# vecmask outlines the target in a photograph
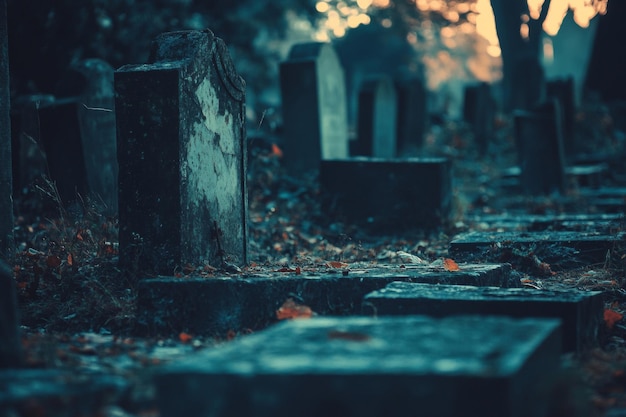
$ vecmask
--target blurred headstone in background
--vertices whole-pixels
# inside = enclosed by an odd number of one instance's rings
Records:
[[[397,108],[397,151],[398,155],[415,155],[422,147],[427,126],[428,115],[427,104],[427,91],[426,91],[423,78],[418,74],[409,72],[408,70],[401,70],[394,78],[398,103]]]
[[[463,110],[463,118],[465,122],[469,124],[474,135],[474,139],[478,149],[481,154],[485,153],[493,136],[493,129],[495,114],[495,101],[492,95],[489,84],[483,83],[465,86]]]
[[[348,134],[346,93],[343,68],[331,44],[319,43],[296,44],[291,50],[288,59],[280,65],[280,78],[284,134],[284,162],[289,171],[293,173],[302,173],[319,169],[319,164],[321,159],[344,158],[348,156]]]
[[[62,79],[57,89],[57,96],[65,98],[73,97],[79,102],[77,108],[83,156],[87,177],[89,196],[94,199],[96,204],[103,207],[103,211],[108,214],[113,214],[117,212],[117,180],[118,170],[117,161],[113,77],[114,69],[107,63],[99,59],[86,59],[73,64]]]
[[[559,103],[562,117],[561,121],[562,125],[563,142],[564,154],[566,158],[571,158],[576,150],[576,145],[574,133],[574,122],[576,106],[575,105],[575,97],[574,80],[572,76],[562,79],[549,80],[546,84],[546,91],[547,97],[557,99]]]
[[[558,101],[553,99],[536,106],[531,110],[515,112],[515,136],[518,149],[521,174],[520,178],[522,189],[527,195],[548,195],[556,192],[561,193],[565,191],[565,166],[563,148],[561,114]]]
[[[362,83],[359,94],[357,133],[356,142],[351,145],[351,155],[366,156],[382,158],[394,158],[397,153],[396,125],[397,119],[397,97],[393,81],[387,75],[368,79]]]

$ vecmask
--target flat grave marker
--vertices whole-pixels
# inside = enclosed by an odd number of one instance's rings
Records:
[[[155,377],[159,409],[164,417],[184,415],[203,416],[287,416],[294,412],[303,417],[336,416],[389,417],[412,416],[449,417],[516,417],[545,415],[547,398],[541,392],[558,371],[561,335],[558,321],[549,319],[513,319],[502,317],[466,317],[432,318],[414,316],[374,318],[363,317],[339,318],[314,318],[284,323],[217,348],[198,353],[178,363],[162,368]]]
[[[299,275],[293,272],[287,273],[256,274],[233,277],[193,278],[174,278],[164,277],[142,280],[138,285],[138,330],[151,334],[177,334],[181,331],[187,331],[194,334],[225,335],[229,330],[240,331],[247,329],[259,330],[276,321],[276,310],[290,297],[310,307],[314,312],[324,315],[337,315],[360,314],[361,299],[368,293],[384,287],[394,281],[422,282],[432,284],[445,284],[489,286],[520,286],[519,280],[509,276],[510,265],[460,265],[461,270],[451,272],[439,267],[424,265],[391,266],[356,270],[332,270],[328,272],[313,273],[304,271]]]
[[[320,170],[320,182],[323,193],[323,203],[327,212],[350,223],[361,225],[374,232],[388,233],[394,231],[403,231],[415,229],[434,230],[446,224],[450,215],[452,203],[452,181],[451,162],[444,158],[410,158],[399,160],[391,160],[378,158],[354,157],[348,159],[323,161]]]
[[[244,265],[247,260],[247,222],[245,115],[245,83],[234,69],[226,45],[209,30],[165,33],[155,39],[149,64],[123,66],[115,74],[119,169],[119,223],[120,263],[125,266],[134,266],[147,273],[173,274],[176,269],[187,264],[200,265],[206,262],[219,266],[225,261]]]
[[[547,317],[560,319],[562,324],[563,350],[579,352],[597,345],[598,329],[602,322],[604,307],[602,292],[597,291],[560,291],[538,290],[527,288],[508,288],[443,285],[434,285],[404,282],[393,282],[386,287],[366,295],[363,304],[363,312],[379,316],[390,315],[425,315],[435,317],[443,317],[457,315],[502,315],[516,318]]]
[[[351,155],[365,156],[381,158],[394,158],[397,154],[397,96],[393,81],[388,77],[378,77],[365,80],[361,85],[358,97],[357,137],[354,151]]]
[[[597,264],[603,265],[607,259],[607,253],[611,251],[615,245],[626,238],[626,232],[605,233],[593,232],[572,232],[568,231],[556,232],[547,231],[543,232],[469,232],[460,234],[454,237],[449,246],[450,255],[456,260],[470,262],[483,261],[499,259],[499,262],[507,262],[501,257],[509,251],[518,250],[536,254],[542,261],[547,263],[554,269],[566,269]]]
[[[291,172],[300,173],[319,169],[320,159],[344,158],[348,156],[348,132],[346,90],[343,68],[332,45],[323,43],[296,44],[291,50],[287,61],[280,64],[280,77],[284,133],[284,160],[287,167]]]

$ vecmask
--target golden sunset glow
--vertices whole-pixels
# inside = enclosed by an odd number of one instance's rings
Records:
[[[547,34],[554,37],[558,32],[564,18],[570,9],[572,10],[574,21],[581,27],[585,28],[589,26],[589,22],[598,14],[606,14],[606,0],[552,0],[544,22],[542,27]],[[539,18],[544,1],[542,0],[527,0],[528,5],[530,12],[530,16],[534,19]]]

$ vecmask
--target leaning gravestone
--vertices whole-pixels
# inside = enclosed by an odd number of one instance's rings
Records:
[[[119,170],[119,220],[120,264],[127,266],[135,266],[146,272],[173,273],[176,268],[186,264],[200,264],[206,261],[216,266],[225,261],[243,265],[247,258],[247,220],[245,118],[245,83],[235,70],[225,44],[209,30],[166,33],[158,36],[153,45],[149,64],[124,66],[115,72]]]
[[[515,111],[515,136],[518,149],[521,172],[521,183],[523,191],[530,195],[539,195],[565,191],[565,168],[561,119],[558,101],[553,99],[534,107],[531,111]]]
[[[13,207],[11,195],[12,195],[12,166],[10,118],[9,113],[10,108],[9,101],[9,77],[8,54],[6,0],[3,0],[0,4],[0,161],[4,161],[0,165],[0,258],[7,258],[12,251],[13,243]]]
[[[285,164],[290,171],[298,173],[319,169],[319,163],[321,159],[344,158],[348,156],[348,138],[346,96],[343,68],[332,46],[324,43],[307,43],[295,45],[291,50],[288,59],[280,65],[280,77],[284,131],[284,140]]]
[[[19,367],[21,363],[21,345],[18,328],[18,310],[15,291],[15,283],[10,269],[4,262],[0,261],[0,369],[12,368]]]
[[[397,99],[394,85],[390,78],[386,77],[367,79],[362,85],[360,90],[357,129],[357,141],[354,155],[384,158],[392,158],[396,156],[397,150],[396,135]]]

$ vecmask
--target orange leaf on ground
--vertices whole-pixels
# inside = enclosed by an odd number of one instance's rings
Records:
[[[459,271],[460,269],[457,263],[453,260],[448,258],[444,258],[443,263],[444,269],[447,271]]]
[[[612,329],[614,327],[615,323],[621,320],[622,320],[623,316],[622,314],[610,309],[605,309],[604,312],[604,320],[608,329]]]
[[[182,343],[186,343],[190,342],[193,338],[193,336],[187,333],[183,332],[182,331],[179,335],[179,339]]]
[[[282,158],[283,154],[283,153],[279,146],[275,144],[272,144],[272,155],[273,155],[279,158]]]
[[[276,312],[276,316],[278,320],[290,319],[297,318],[310,318],[313,314],[311,308],[305,305],[297,304],[292,298],[288,298],[283,304]]]
[[[346,263],[341,262],[337,261],[329,261],[331,262],[327,262],[327,264],[329,267],[336,268],[344,268],[348,267],[348,264]]]

